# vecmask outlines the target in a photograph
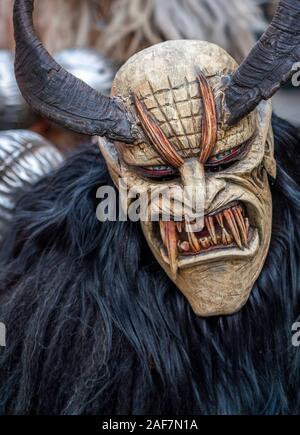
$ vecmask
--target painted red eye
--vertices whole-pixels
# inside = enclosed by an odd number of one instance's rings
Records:
[[[215,155],[210,157],[206,164],[206,166],[214,166],[226,163],[236,159],[240,156],[244,149],[244,145],[240,145],[234,148]]]
[[[162,179],[170,179],[175,178],[178,176],[178,172],[176,169],[169,166],[151,166],[147,167],[138,167],[137,170],[140,174],[144,176],[149,178],[161,180]]]
[[[225,169],[235,162],[241,159],[246,155],[250,148],[256,136],[255,132],[248,140],[241,144],[229,150],[222,152],[210,157],[206,163],[205,166],[209,169],[213,171],[219,170],[223,170]]]

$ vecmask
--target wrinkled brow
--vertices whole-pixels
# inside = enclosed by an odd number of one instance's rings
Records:
[[[200,147],[201,151],[199,157],[199,161],[204,164],[208,159],[211,154],[217,140],[217,118],[216,107],[213,92],[206,78],[202,72],[198,71],[197,76],[203,108],[203,113],[201,121],[201,128],[202,132],[201,136]],[[165,162],[170,165],[177,168],[181,167],[185,161],[174,148],[156,121],[151,115],[142,101],[134,94],[134,103],[143,128],[156,151]]]

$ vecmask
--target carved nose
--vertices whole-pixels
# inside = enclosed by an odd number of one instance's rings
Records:
[[[184,164],[179,168],[184,191],[183,193],[184,205],[186,209],[187,214],[191,213],[191,220],[198,218],[203,219],[206,197],[206,189],[205,176],[204,165],[196,158],[192,158],[185,160]]]

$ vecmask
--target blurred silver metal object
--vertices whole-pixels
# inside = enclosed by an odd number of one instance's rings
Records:
[[[54,56],[55,60],[68,71],[85,82],[90,86],[103,94],[109,94],[111,89],[112,82],[116,73],[116,69],[111,61],[100,54],[96,50],[81,48],[74,48],[61,51]]]
[[[23,189],[33,184],[52,170],[58,167],[63,160],[61,153],[50,143],[41,136],[30,131],[21,130],[0,131],[0,243],[3,238],[7,226],[11,220],[14,209],[20,193]]]
[[[14,70],[14,56],[12,52],[5,50],[0,50],[0,130],[5,130],[19,128],[26,128],[32,125],[36,121],[36,116],[29,107],[23,98],[18,87],[15,77]]]

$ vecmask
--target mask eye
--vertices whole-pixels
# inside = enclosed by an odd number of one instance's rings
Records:
[[[206,164],[208,166],[213,166],[225,163],[232,160],[234,157],[238,157],[239,156],[242,145],[239,146],[234,148],[226,151],[222,152],[210,157]]]
[[[136,168],[137,172],[141,175],[147,178],[153,179],[159,181],[167,181],[175,179],[179,177],[179,175],[178,170],[170,166],[162,166],[156,165],[158,166],[138,167]]]
[[[231,166],[232,164],[241,159],[246,155],[250,147],[253,142],[254,136],[252,136],[249,140],[238,146],[229,150],[222,152],[210,157],[205,166],[210,171],[214,172],[224,170]]]

